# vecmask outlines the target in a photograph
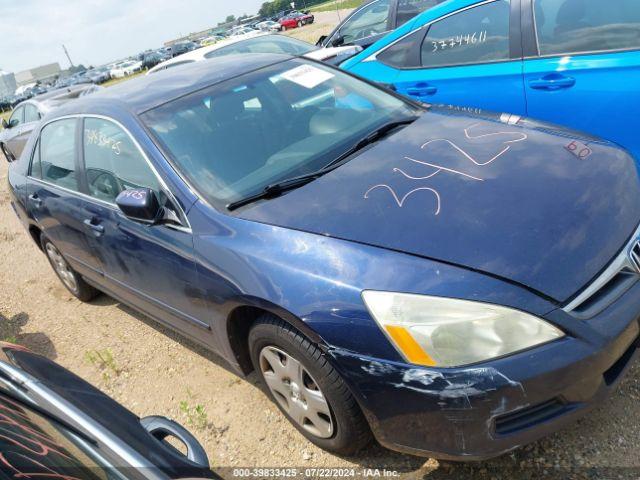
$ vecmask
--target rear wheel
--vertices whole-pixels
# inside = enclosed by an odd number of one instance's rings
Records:
[[[340,455],[351,455],[359,451],[371,441],[372,436],[368,425],[357,403],[342,379],[316,347],[292,327],[275,316],[267,314],[258,320],[249,333],[249,347],[253,364],[268,392],[278,407],[298,430],[308,439],[321,448]]]
[[[46,237],[42,235],[42,243],[43,249],[46,254],[49,261],[56,274],[67,290],[80,300],[85,302],[89,301],[98,295],[99,291],[90,285],[76,272],[71,267],[54,244]]]

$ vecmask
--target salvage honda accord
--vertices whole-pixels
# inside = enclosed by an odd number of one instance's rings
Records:
[[[505,114],[489,115],[419,105],[328,66],[305,59],[269,54],[246,54],[187,65],[128,82],[64,106],[44,118],[9,174],[13,207],[67,289],[85,302],[102,290],[222,355],[241,374],[256,370],[273,400],[299,431],[318,446],[340,454],[353,454],[373,437],[390,449],[443,458],[474,459],[498,455],[553,431],[597,405],[615,385],[637,352],[640,308],[640,185],[633,160],[625,151],[605,141]]]

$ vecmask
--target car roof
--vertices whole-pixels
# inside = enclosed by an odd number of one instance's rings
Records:
[[[167,66],[177,63],[184,63],[203,60],[207,54],[218,49],[259,37],[273,35],[266,32],[262,32],[250,37],[237,36],[228,38],[211,45],[199,48],[172,58],[161,63],[149,70],[148,74],[153,74]]]
[[[288,55],[276,54],[243,54],[239,55],[230,55],[203,62],[195,62],[133,79],[102,90],[65,105],[55,111],[55,117],[85,113],[99,113],[116,105],[136,115],[155,107],[203,88],[238,76],[246,73],[294,58]]]

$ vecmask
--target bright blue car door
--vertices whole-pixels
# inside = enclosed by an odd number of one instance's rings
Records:
[[[640,140],[638,134],[637,113],[640,109],[640,16],[640,5],[637,0],[618,0],[614,3],[600,0],[525,0],[523,14],[532,16],[531,28],[523,30],[525,41],[531,51],[526,53],[532,57],[525,61],[524,68],[528,116],[581,130],[620,143],[640,159]],[[532,41],[527,41],[527,35],[531,35]]]
[[[398,92],[423,102],[472,107],[524,115],[526,110],[524,97],[520,43],[519,0],[492,0],[487,2],[481,2],[449,13],[409,34],[377,55],[377,62],[396,67],[397,74],[391,82]]]

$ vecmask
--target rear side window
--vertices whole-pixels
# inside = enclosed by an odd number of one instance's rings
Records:
[[[25,108],[24,119],[25,123],[39,121],[40,119],[41,118],[37,108],[31,104],[27,104],[24,108]]]
[[[496,1],[465,10],[432,24],[422,45],[421,54],[422,66],[431,67],[450,65],[476,64],[509,59],[509,29],[510,5],[508,0],[496,0]]]
[[[631,49],[640,49],[640,3],[636,0],[618,0],[611,2],[600,0],[535,0],[534,7],[536,30],[540,55],[547,55]]]
[[[42,131],[39,142],[39,157],[34,157],[34,162],[39,159],[41,166],[33,165],[32,172],[36,171],[41,172],[41,178],[48,182],[72,190],[78,190],[77,178],[75,164],[75,139],[76,119],[66,119],[53,122],[45,126]]]
[[[399,26],[412,19],[419,14],[435,6],[444,0],[399,0],[397,8],[396,21],[396,25]]]
[[[119,193],[126,189],[145,187],[150,188],[159,194],[160,188],[158,180],[140,151],[125,131],[117,125],[108,120],[93,118],[86,118],[84,122],[83,144],[84,148],[84,160],[89,194],[93,197],[113,204]]]

